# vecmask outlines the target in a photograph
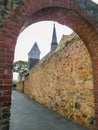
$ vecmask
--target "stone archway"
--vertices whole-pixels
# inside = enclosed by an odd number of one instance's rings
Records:
[[[98,12],[97,13],[98,7],[98,6],[89,0],[90,1],[84,0],[56,0],[27,0],[26,2],[21,4],[9,15],[7,20],[5,21],[4,25],[0,34],[0,85],[0,107],[2,118],[1,124],[1,129],[5,129],[4,128],[8,129],[9,125],[9,118],[8,120],[11,101],[11,94],[12,74],[12,66],[14,57],[14,53],[16,41],[20,31],[27,26],[35,22],[45,20],[54,20],[60,23],[68,26],[74,30],[81,38],[85,43],[89,52],[91,57],[93,70],[94,86],[94,92],[95,106],[96,126],[98,130],[98,112],[97,114],[98,106],[98,86],[97,88],[98,80],[98,71],[97,67],[98,63],[98,54],[97,56],[98,48],[98,22],[97,18]],[[7,119],[5,122],[5,117],[3,118],[4,113],[5,114]]]

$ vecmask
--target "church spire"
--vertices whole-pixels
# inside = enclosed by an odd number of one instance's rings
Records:
[[[55,22],[54,25],[53,32],[51,45],[51,51],[50,49],[51,52],[55,50],[57,48],[58,44],[57,43],[57,38],[56,33]]]

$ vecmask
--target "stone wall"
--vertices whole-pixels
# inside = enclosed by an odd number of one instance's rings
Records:
[[[11,98],[10,94],[11,96],[11,89],[12,87],[11,86],[7,87],[9,86],[5,86],[1,87],[0,85],[0,130],[9,130],[9,126],[10,118],[9,119],[10,113],[10,107],[11,103],[10,102]]]
[[[72,120],[73,120],[88,127],[92,129],[96,129],[94,128],[95,122],[94,109],[94,105],[93,84],[93,80],[91,62],[89,54],[84,44],[80,39],[78,36],[70,35],[72,36],[63,36],[59,45],[56,51],[50,55],[45,59],[43,58],[38,65],[33,68],[30,72],[28,79],[25,83],[24,87],[24,91],[30,98],[34,99],[40,103],[43,104],[56,111]]]
[[[20,92],[23,92],[24,90],[24,82],[22,80],[21,82],[17,82],[16,90]]]
[[[8,130],[9,128],[9,122],[10,118],[9,120],[10,111],[10,107],[8,107],[4,106],[6,107],[1,107],[0,110],[0,130]]]

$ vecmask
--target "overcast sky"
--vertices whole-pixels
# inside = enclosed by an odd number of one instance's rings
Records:
[[[98,4],[98,0],[91,0],[94,2]]]
[[[17,40],[17,42],[15,52],[15,61],[20,60],[28,60],[28,53],[36,41],[40,49],[41,53],[41,58],[50,51],[50,49],[52,37],[54,22],[44,21],[42,22],[40,22],[33,24],[25,29],[19,36]],[[58,44],[63,34],[68,35],[72,33],[72,30],[64,25],[61,25],[55,22],[56,32],[57,32],[57,36]]]

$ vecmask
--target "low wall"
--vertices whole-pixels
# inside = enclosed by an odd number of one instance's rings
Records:
[[[17,82],[16,90],[20,92],[24,92],[24,81],[20,81],[22,82]]]
[[[66,41],[66,39],[65,35],[63,37],[56,52],[55,52],[46,58],[41,60],[40,63],[31,70],[27,81],[25,83],[24,87],[24,91],[30,98],[34,99],[42,104],[43,104],[65,116],[72,120],[73,120],[90,128],[91,129],[95,129],[94,124],[95,124],[94,103],[93,84],[93,80],[91,62],[90,57],[86,48],[84,44],[80,39],[80,38],[76,36],[74,37],[69,37]]]

